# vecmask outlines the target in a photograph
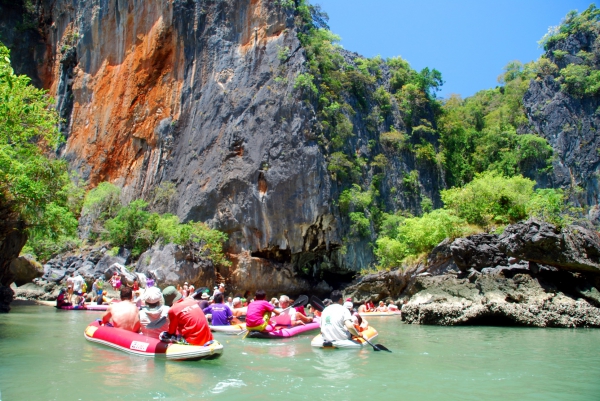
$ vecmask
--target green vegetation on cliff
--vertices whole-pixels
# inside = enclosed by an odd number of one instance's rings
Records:
[[[425,213],[420,217],[384,214],[379,237],[376,242],[375,252],[382,268],[395,268],[429,251],[446,238],[452,239],[477,232],[501,230],[506,225],[532,216],[560,226],[571,221],[571,214],[579,211],[570,206],[564,193],[559,189],[534,189],[535,182],[520,175],[508,177],[494,171],[488,171],[477,175],[472,181],[461,188],[454,188],[442,191],[441,195],[444,203],[444,208]]]
[[[210,259],[218,264],[229,264],[222,251],[222,245],[227,240],[227,235],[195,221],[181,225],[177,216],[149,212],[145,201],[140,199],[123,206],[120,200],[120,188],[108,183],[102,183],[86,194],[85,183],[75,175],[69,175],[66,161],[55,157],[54,153],[63,140],[57,128],[59,120],[51,97],[44,91],[32,86],[28,77],[15,75],[11,67],[8,48],[0,44],[0,208],[16,212],[17,218],[25,224],[28,240],[22,252],[32,254],[41,260],[46,260],[58,253],[77,247],[81,242],[78,235],[79,217],[89,225],[90,238],[108,240],[112,246],[129,247],[136,256],[159,241],[177,243],[195,251],[196,255]],[[154,203],[158,205],[168,201],[170,187],[159,187],[155,192]]]
[[[227,235],[217,230],[210,229],[206,224],[199,222],[190,222],[182,224],[177,216],[170,214],[161,214],[149,211],[149,203],[142,199],[135,200],[126,205],[122,205],[120,201],[121,189],[109,182],[103,182],[87,193],[84,201],[81,220],[89,232],[88,236],[91,241],[99,239],[107,241],[114,247],[124,247],[132,251],[132,255],[136,257],[157,243],[175,243],[181,245],[194,252],[195,256],[206,258],[220,265],[230,265],[223,252],[223,245],[227,240]],[[162,202],[165,192],[169,193],[169,185],[163,185],[157,188],[153,201],[154,206]]]
[[[8,49],[0,43],[0,208],[13,210],[26,227],[30,246],[42,250],[50,248],[58,249],[56,245],[74,240],[77,227],[77,218],[81,206],[82,192],[69,178],[66,161],[45,156],[55,150],[63,140],[57,128],[58,117],[53,105],[53,101],[44,90],[37,89],[31,85],[29,77],[16,75],[11,67]]]

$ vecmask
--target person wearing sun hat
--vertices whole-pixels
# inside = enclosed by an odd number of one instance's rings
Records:
[[[144,293],[141,299],[145,302],[145,306],[139,312],[140,317],[141,329],[142,334],[155,338],[158,338],[161,332],[167,330],[169,325],[168,316],[169,307],[165,305],[163,295],[158,287],[150,287]],[[147,325],[164,317],[164,323],[157,328],[150,329],[146,327],[149,326]]]
[[[179,332],[187,344],[198,345],[202,346],[214,339],[205,316],[195,299],[191,298],[183,298],[181,293],[173,286],[167,286],[162,292],[166,305],[171,306],[168,315],[169,323],[168,330],[161,333],[159,337],[162,341],[168,341]]]
[[[209,297],[208,293],[208,289],[199,288],[199,289],[195,291],[191,296],[195,299],[199,306],[202,310],[208,307],[210,303],[208,302]]]

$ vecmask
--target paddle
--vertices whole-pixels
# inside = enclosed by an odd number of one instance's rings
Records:
[[[158,319],[154,321],[149,323],[146,327],[146,328],[151,329],[155,329],[160,327],[166,322],[167,318],[166,316],[163,316]]]
[[[322,312],[325,308],[325,307],[323,303],[319,298],[313,295],[310,299],[311,305],[318,311]],[[392,351],[388,349],[384,345],[380,344],[375,344],[371,343],[367,338],[361,337],[362,338],[370,345],[373,347],[374,351],[386,351],[391,353]]]
[[[325,308],[325,306],[321,300],[317,297],[313,295],[312,295],[310,299],[311,307],[312,305],[314,309],[320,312],[322,312]]]
[[[293,304],[287,307],[280,312],[280,314],[291,308],[295,308],[301,306],[305,306],[308,302],[308,297],[305,295],[300,295],[294,302]],[[243,333],[247,333],[248,331],[247,329],[243,331],[237,334],[237,335],[241,335]]]

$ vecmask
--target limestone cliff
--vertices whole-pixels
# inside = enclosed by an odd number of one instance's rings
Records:
[[[339,213],[336,202],[343,187],[327,169],[331,152],[318,140],[320,127],[315,114],[317,99],[311,100],[293,87],[297,76],[306,70],[307,57],[298,39],[297,11],[272,0],[160,0],[149,2],[114,0],[81,1],[43,0],[36,3],[35,15],[39,18],[39,33],[47,51],[30,55],[38,66],[36,78],[56,97],[67,142],[60,152],[93,185],[108,180],[123,187],[126,198],[147,197],[160,182],[173,182],[177,189],[177,200],[170,209],[184,221],[203,221],[229,234],[228,251],[235,262],[242,254],[290,265],[319,281],[331,273],[343,278],[374,262],[369,238],[357,236],[343,248],[344,238],[349,238],[350,224],[347,216]],[[439,205],[439,189],[445,186],[438,167],[418,162],[412,152],[392,152],[379,187],[386,210],[419,210],[422,194]],[[347,94],[347,101],[354,109],[346,112],[354,127],[344,151],[357,157],[370,157],[385,150],[378,144],[379,134],[392,126],[408,131],[394,99],[387,117],[368,122],[376,103]],[[389,88],[390,75],[384,65],[375,85]],[[373,178],[376,169],[365,164],[359,174]],[[420,175],[408,184],[404,183],[407,172],[419,169]],[[416,123],[434,126],[433,115],[424,115]],[[344,58],[350,66],[359,55],[344,51]],[[435,135],[427,140],[436,143]]]
[[[556,69],[539,73],[537,78],[532,80],[523,101],[532,132],[548,140],[555,153],[552,172],[545,176],[539,176],[535,178],[541,186],[566,188],[580,186],[584,190],[578,200],[582,205],[599,205],[600,188],[598,184],[600,169],[600,136],[597,132],[600,122],[598,111],[600,100],[599,96],[576,96],[561,88],[565,81],[559,72],[569,65],[584,65],[586,55],[594,55],[594,61],[588,60],[596,70],[600,67],[598,59],[600,40],[596,34],[589,32],[579,32],[553,44],[545,52],[545,58],[555,65]]]

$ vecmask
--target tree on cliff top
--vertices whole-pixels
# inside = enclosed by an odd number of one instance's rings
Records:
[[[69,208],[72,191],[65,161],[51,158],[46,156],[61,143],[62,138],[57,128],[58,124],[57,112],[52,108],[53,100],[45,92],[32,86],[28,77],[15,75],[10,63],[9,50],[0,43],[0,207],[12,209],[26,225],[30,241],[50,239],[56,241],[61,237],[74,235],[77,225],[73,212],[76,207]]]

